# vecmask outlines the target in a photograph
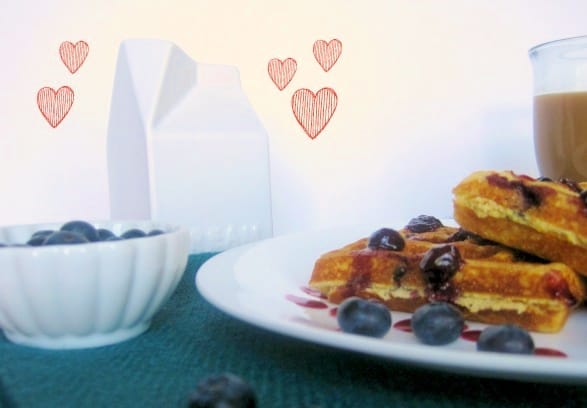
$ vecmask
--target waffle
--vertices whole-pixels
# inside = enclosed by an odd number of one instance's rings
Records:
[[[513,323],[532,331],[543,332],[559,332],[564,325],[571,311],[583,301],[586,292],[583,281],[572,269],[562,263],[544,262],[528,255],[482,239],[461,229],[440,224],[433,231],[415,232],[405,227],[398,231],[405,243],[401,250],[373,249],[368,246],[369,238],[363,238],[335,250],[325,253],[316,260],[309,284],[311,288],[320,291],[330,302],[339,303],[352,296],[379,300],[395,311],[413,312],[421,305],[434,301],[447,301],[457,306],[462,312],[465,319],[490,324]],[[427,267],[432,252],[449,251],[458,262],[456,271],[447,275]]]
[[[556,182],[540,180],[508,171],[481,171],[471,174],[454,188],[454,218],[463,228],[505,245],[554,261],[563,262],[581,274],[587,276],[587,216],[586,193],[581,193],[587,187],[587,183],[576,183],[566,180]]]

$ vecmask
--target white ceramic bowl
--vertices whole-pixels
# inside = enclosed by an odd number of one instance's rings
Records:
[[[140,238],[69,245],[57,245],[34,247],[0,247],[0,327],[8,339],[15,343],[44,348],[60,349],[94,347],[115,343],[137,336],[148,329],[152,317],[175,290],[186,267],[190,242],[189,231],[184,227],[149,221],[91,222],[97,228],[108,228],[117,235],[132,228],[138,228],[147,232],[154,229],[163,229],[164,234]],[[25,243],[34,232],[43,229],[59,229],[63,223],[14,226],[0,228],[0,242],[10,244]]]

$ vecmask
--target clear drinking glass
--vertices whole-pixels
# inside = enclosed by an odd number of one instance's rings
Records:
[[[587,181],[587,36],[583,36],[558,40],[535,46],[529,50],[529,56],[532,64],[534,80],[533,120],[534,124],[534,140],[536,159],[541,175],[556,180],[563,177],[578,181]]]

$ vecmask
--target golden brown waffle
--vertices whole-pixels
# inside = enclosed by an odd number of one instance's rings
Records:
[[[510,171],[479,171],[470,175],[454,188],[454,219],[465,229],[502,244],[528,252],[543,258],[564,263],[587,277],[587,193],[580,193],[587,187],[587,183],[574,183],[567,180],[554,182],[538,180],[524,175],[518,175]]]
[[[466,319],[491,324],[513,323],[532,331],[547,332],[558,332],[564,325],[571,310],[581,303],[586,293],[583,281],[572,269],[561,263],[532,262],[523,259],[526,255],[493,243],[487,242],[458,228],[442,226],[428,232],[413,232],[405,228],[399,231],[405,243],[402,250],[372,249],[368,247],[368,238],[364,238],[340,248],[324,254],[316,262],[308,285],[324,294],[332,303],[338,303],[351,296],[377,299],[385,303],[391,310],[413,312],[420,306],[430,301],[447,301],[459,307]],[[447,277],[434,271],[424,270],[421,264],[423,258],[439,248],[456,252],[460,261],[454,275]]]

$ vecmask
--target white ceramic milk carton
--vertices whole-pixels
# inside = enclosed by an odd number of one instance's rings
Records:
[[[269,166],[268,136],[240,85],[239,73],[236,67],[198,63],[173,44],[166,40],[125,40],[120,47],[112,96],[107,145],[111,219],[151,219],[182,224],[191,228],[191,252],[217,251],[272,236],[271,200]]]

